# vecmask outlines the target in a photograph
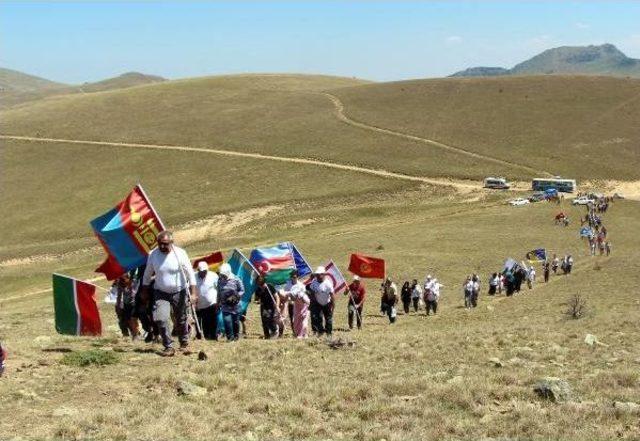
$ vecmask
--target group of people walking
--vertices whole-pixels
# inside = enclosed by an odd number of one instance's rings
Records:
[[[188,347],[191,326],[195,324],[204,339],[217,340],[222,333],[228,341],[238,340],[241,334],[246,334],[246,311],[245,288],[241,280],[234,275],[229,264],[223,263],[216,272],[210,270],[205,262],[200,262],[194,272],[186,252],[174,244],[171,232],[163,231],[158,236],[158,246],[149,254],[146,265],[119,278],[112,287],[118,321],[122,334],[138,340],[143,330],[146,334],[145,342],[161,341],[164,347],[163,355],[174,355],[173,337],[177,337],[181,348]],[[284,285],[277,287],[267,282],[263,276],[258,277],[253,301],[259,302],[262,330],[265,339],[283,337],[289,327],[294,338],[305,338],[311,335],[332,335],[336,295],[334,284],[324,267],[318,267],[309,279],[303,282],[294,270]],[[422,284],[416,279],[403,282],[401,290],[389,277],[381,285],[380,312],[392,323],[396,322],[399,302],[404,313],[417,313],[423,304],[427,315],[437,314],[442,285],[429,274]],[[523,263],[492,274],[488,280],[488,295],[504,293],[509,296],[520,291],[524,282],[531,290],[536,282],[536,269]],[[366,291],[365,283],[356,275],[346,289],[348,327],[362,329]],[[607,231],[591,205],[584,221],[595,229],[593,241],[601,248],[601,254],[610,253]],[[543,281],[548,282],[551,273],[557,274],[559,269],[566,275],[570,274],[573,266],[573,257],[567,253],[561,260],[555,253],[552,259],[542,262]],[[466,277],[462,286],[465,309],[477,308],[481,285],[480,277],[475,273]],[[599,212],[605,212],[608,201],[599,205]],[[198,323],[190,323],[189,316],[193,317]]]

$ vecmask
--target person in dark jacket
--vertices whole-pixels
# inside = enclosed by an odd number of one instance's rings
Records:
[[[409,314],[411,303],[411,298],[412,290],[409,281],[405,281],[401,289],[401,300],[403,305],[403,309],[405,314]]]
[[[255,300],[260,303],[260,313],[263,331],[265,340],[276,336],[278,333],[278,328],[276,318],[276,309],[275,298],[276,292],[274,287],[266,282],[263,276],[259,276],[257,279],[257,287],[255,293]]]
[[[233,275],[229,264],[225,263],[220,266],[219,272],[218,289],[218,296],[223,318],[223,322],[227,341],[235,341],[239,339],[241,307],[240,302],[244,294],[244,287],[242,281]]]

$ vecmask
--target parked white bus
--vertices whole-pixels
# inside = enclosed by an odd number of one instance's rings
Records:
[[[573,193],[577,187],[576,180],[572,179],[564,179],[559,177],[557,178],[536,178],[532,180],[532,191],[544,191],[548,189],[555,189],[560,192]]]
[[[505,178],[499,177],[488,177],[484,179],[484,188],[497,189],[509,189],[511,185],[507,182]]]

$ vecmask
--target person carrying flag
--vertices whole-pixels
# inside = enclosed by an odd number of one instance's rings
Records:
[[[333,311],[335,303],[334,290],[333,283],[330,278],[326,277],[326,271],[324,267],[319,266],[314,273],[314,278],[309,287],[314,300],[311,305],[311,312],[312,328],[319,337],[325,333],[330,337],[332,333],[333,317]]]
[[[242,312],[240,302],[244,294],[244,285],[242,281],[232,273],[231,267],[227,262],[220,266],[219,272],[218,289],[219,300],[221,307],[225,333],[227,341],[238,341],[240,332],[240,317]]]
[[[158,246],[149,254],[142,281],[143,289],[142,296],[146,301],[149,297],[149,288],[153,276],[155,276],[154,287],[153,320],[157,325],[164,347],[163,356],[173,356],[175,352],[169,329],[169,322],[173,313],[176,323],[181,348],[186,349],[188,345],[188,295],[193,302],[197,299],[195,290],[196,282],[191,263],[186,251],[174,245],[172,232],[163,231],[158,234],[157,239]]]
[[[348,305],[348,324],[350,329],[353,329],[353,321],[355,315],[357,328],[360,331],[362,324],[363,305],[366,295],[366,289],[364,284],[358,275],[354,275],[353,282],[349,284],[347,292],[345,294],[349,296]]]

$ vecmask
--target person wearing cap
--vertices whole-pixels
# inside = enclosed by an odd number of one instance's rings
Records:
[[[208,340],[217,340],[218,336],[217,330],[218,326],[218,306],[217,293],[218,275],[214,272],[209,270],[208,264],[204,261],[200,261],[197,266],[196,283],[197,300],[196,309],[196,315],[201,327],[204,338]]]
[[[277,303],[275,288],[271,285],[266,283],[264,276],[260,275],[257,279],[257,284],[255,292],[255,299],[260,305],[260,313],[264,337],[266,339],[274,338],[278,333],[278,329],[276,317]]]
[[[388,317],[391,324],[395,323],[396,317],[396,305],[398,301],[397,287],[395,283],[387,276],[382,286],[382,294],[381,303],[383,311]]]
[[[244,286],[241,280],[234,275],[229,264],[225,263],[220,266],[218,284],[217,289],[218,293],[218,297],[224,325],[225,333],[227,341],[235,341],[239,340],[241,307],[240,302],[244,294]]]
[[[143,288],[142,299],[146,302],[149,298],[149,287],[153,278],[154,282],[153,303],[153,319],[157,326],[164,347],[163,356],[171,356],[175,354],[169,328],[169,323],[171,316],[175,317],[181,349],[187,349],[189,337],[188,328],[188,295],[194,301],[196,297],[195,289],[196,283],[195,277],[190,260],[185,250],[174,245],[172,232],[163,231],[158,234],[157,239],[158,246],[149,254],[142,281]]]
[[[358,275],[354,275],[352,283],[348,285],[348,289],[345,294],[349,296],[348,307],[348,324],[350,329],[353,329],[353,320],[355,315],[356,321],[357,329],[361,329],[362,323],[363,306],[366,294],[366,290],[364,284]]]
[[[318,337],[326,333],[328,337],[332,335],[333,310],[335,303],[334,290],[334,286],[330,278],[326,276],[326,271],[324,267],[319,266],[314,273],[314,278],[309,287],[313,300],[311,304],[311,312],[312,328]]]

